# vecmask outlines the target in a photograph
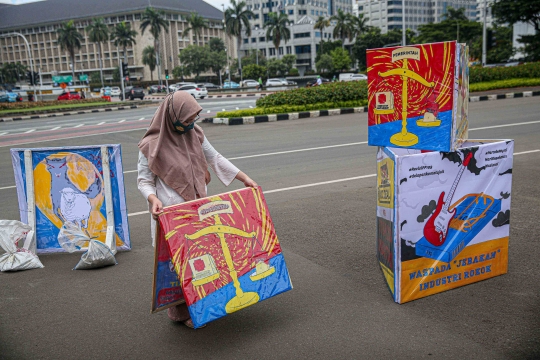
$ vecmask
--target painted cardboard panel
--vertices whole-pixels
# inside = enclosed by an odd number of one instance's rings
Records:
[[[396,282],[395,301],[402,303],[503,274],[507,272],[509,227],[513,153],[514,141],[482,140],[466,141],[457,152],[424,152],[417,150],[385,149],[395,153],[395,205],[393,229],[393,250],[398,257],[396,263]]]
[[[284,260],[279,242],[261,189],[247,188],[165,208],[159,219],[182,289],[193,323],[197,327],[281,293],[292,289],[288,271]]]
[[[367,50],[368,100],[368,145],[398,147],[427,150],[446,151],[454,151],[467,137],[467,106],[462,99],[468,99],[468,64],[466,47],[454,42],[448,42],[373,49]]]
[[[69,221],[77,225],[92,239],[105,242],[107,229],[106,205],[101,150],[102,145],[94,146],[43,148],[31,149],[34,181],[37,253],[64,252],[58,241],[58,234],[64,223]],[[115,238],[118,250],[130,250],[131,246],[126,206],[121,149],[121,145],[106,145],[108,151],[113,205]],[[21,221],[27,223],[28,219],[27,215],[28,209],[25,172],[24,149],[11,149],[12,160],[18,197]]]

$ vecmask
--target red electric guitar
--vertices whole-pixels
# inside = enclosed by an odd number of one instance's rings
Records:
[[[445,242],[449,228],[450,221],[453,219],[456,209],[448,211],[453,196],[464,170],[473,156],[471,151],[465,158],[450,191],[444,200],[445,191],[440,194],[435,212],[432,215],[427,222],[424,228],[424,236],[433,246],[441,246]]]

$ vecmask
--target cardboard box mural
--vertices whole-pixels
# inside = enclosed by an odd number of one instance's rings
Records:
[[[367,50],[368,80],[368,145],[384,146],[453,152],[467,138],[468,122],[468,50],[466,45],[449,42],[374,49]]]
[[[21,221],[35,227],[37,253],[58,252],[66,251],[59,242],[58,235],[64,224],[77,227],[89,238],[103,242],[110,240],[109,247],[113,250],[127,250],[131,248],[126,206],[121,151],[120,145],[92,146],[24,149],[11,149],[12,161],[14,169]],[[103,168],[109,168],[108,174],[104,174]],[[106,194],[110,192],[110,199]]]
[[[396,302],[403,303],[506,273],[507,269],[513,150],[514,144],[513,140],[469,140],[457,152],[425,152],[418,150],[380,147],[377,154],[378,174],[377,235],[379,263]]]
[[[247,188],[240,190],[188,202],[165,208],[159,219],[174,267],[178,275],[185,299],[194,325],[199,327],[207,323],[286,291],[292,289],[288,271],[282,254],[280,245],[261,189]]]

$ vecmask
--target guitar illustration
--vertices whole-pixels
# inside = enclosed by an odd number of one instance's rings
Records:
[[[446,239],[449,228],[449,224],[455,215],[456,209],[448,211],[453,196],[464,170],[470,161],[474,153],[470,152],[465,158],[453,184],[451,189],[445,199],[445,192],[444,191],[440,194],[435,211],[427,222],[424,228],[424,235],[427,241],[429,241],[432,245],[437,246],[443,245]]]

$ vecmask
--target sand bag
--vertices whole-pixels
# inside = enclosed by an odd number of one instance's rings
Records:
[[[96,240],[90,240],[88,250],[82,254],[81,259],[77,265],[75,266],[74,270],[84,270],[103,267],[117,264],[114,255],[108,245]]]
[[[0,256],[0,271],[16,271],[27,270],[37,268],[44,268],[38,257],[34,253],[29,250],[33,236],[33,231],[31,227],[19,221],[11,220],[0,220],[0,246],[6,253]],[[22,239],[26,240],[23,248],[18,248],[17,244]]]

